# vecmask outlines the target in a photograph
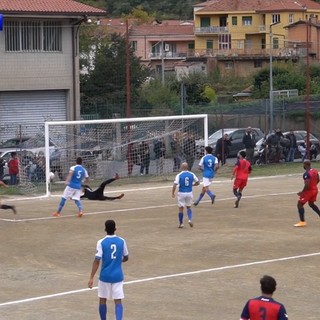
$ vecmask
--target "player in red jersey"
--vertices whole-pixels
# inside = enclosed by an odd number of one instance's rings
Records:
[[[270,276],[264,275],[260,280],[262,295],[256,298],[249,300],[246,304],[241,314],[240,320],[287,320],[288,318],[284,305],[276,301],[272,298],[273,294],[276,289],[276,282],[274,278]]]
[[[246,159],[246,152],[244,151],[240,151],[238,155],[238,161],[237,161],[233,170],[231,180],[235,177],[235,180],[233,186],[233,192],[237,199],[236,199],[234,207],[238,208],[240,200],[242,196],[242,192],[246,185],[248,180],[248,176],[251,172],[252,168],[251,167],[251,163],[247,160]]]
[[[299,198],[297,205],[300,221],[293,226],[298,227],[305,227],[306,225],[304,213],[305,213],[304,205],[308,202],[309,206],[320,216],[320,211],[318,207],[315,203],[317,199],[319,179],[319,172],[315,169],[311,168],[311,160],[305,159],[303,164],[306,171],[303,175],[304,183],[304,187],[302,191],[297,193]]]

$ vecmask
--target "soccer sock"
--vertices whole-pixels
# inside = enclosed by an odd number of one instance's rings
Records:
[[[238,193],[237,189],[233,189],[233,194],[236,196],[234,197],[238,197]]]
[[[302,208],[298,208],[299,215],[300,219],[300,221],[305,221],[304,216],[305,211],[303,207]]]
[[[60,200],[59,206],[57,212],[60,213],[61,212],[63,207],[64,207],[66,200],[65,198],[61,198],[61,202]]]
[[[192,220],[192,209],[191,208],[187,208],[187,212],[188,220]]]
[[[102,320],[106,320],[107,318],[107,305],[105,304],[99,304],[99,311],[100,319]]]
[[[195,202],[200,202],[204,195],[205,194],[200,193],[200,194],[197,201]]]
[[[239,190],[238,195],[239,199],[241,199],[242,195],[242,194]]]
[[[211,199],[214,197],[214,194],[209,190],[206,192]]]
[[[320,211],[318,207],[315,203],[309,204],[309,205],[320,217]]]
[[[183,222],[183,213],[181,212],[180,211],[178,215],[179,221],[179,223],[182,224]]]
[[[75,203],[79,210],[80,211],[82,211],[83,210],[82,205],[80,201],[81,200],[75,200]]]
[[[1,205],[0,208],[5,210],[9,209],[13,209],[13,207],[9,205]]]
[[[115,304],[115,312],[116,320],[122,320],[123,314],[123,305],[121,304],[117,304],[119,303]]]

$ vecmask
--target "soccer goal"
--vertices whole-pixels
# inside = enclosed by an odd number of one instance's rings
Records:
[[[50,189],[64,180],[70,168],[74,164],[77,157],[82,157],[84,166],[87,170],[93,187],[102,181],[113,177],[116,172],[123,178],[136,179],[140,183],[165,177],[179,171],[180,163],[186,161],[192,167],[201,155],[197,148],[197,141],[207,142],[208,132],[208,119],[206,114],[194,115],[137,118],[98,120],[90,120],[45,122],[45,157],[51,161],[46,161],[46,187],[47,195],[51,194]],[[52,145],[56,147],[52,151]]]

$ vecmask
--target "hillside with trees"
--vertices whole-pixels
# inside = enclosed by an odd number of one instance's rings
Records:
[[[107,0],[81,0],[81,2],[97,7],[101,8],[107,11],[109,17],[119,17],[124,15],[128,15],[133,9],[138,7],[144,10],[150,15],[163,19],[177,19],[184,20],[193,18],[193,9],[192,5],[202,1],[192,0],[160,0],[162,1],[154,0]]]

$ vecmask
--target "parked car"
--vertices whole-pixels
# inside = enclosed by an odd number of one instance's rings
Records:
[[[268,136],[260,139],[256,144],[256,146],[254,152],[254,163],[259,157],[260,153],[263,148],[263,145]],[[304,140],[307,135],[307,131],[303,130],[296,130],[294,132],[297,142],[298,147],[300,144],[304,143]],[[319,139],[315,137],[316,136],[311,133],[310,134],[310,143],[315,146],[318,155],[320,152],[320,143]],[[296,149],[295,154],[295,159],[299,159],[301,158],[301,154],[298,149]],[[290,132],[288,131],[283,133],[284,137],[286,137]]]
[[[232,157],[237,155],[240,150],[244,147],[242,142],[245,132],[247,128],[229,128],[225,129],[221,129],[215,132],[208,137],[208,143],[213,149],[213,153],[215,153],[216,144],[219,138],[221,138],[223,134],[228,134],[231,142],[231,146],[229,148],[229,156]],[[204,153],[204,140],[196,140],[197,150],[197,155],[201,157]],[[256,141],[257,141],[264,137],[264,134],[261,129],[257,128],[252,128],[252,131],[255,137]]]
[[[0,145],[0,155],[1,157],[1,152],[4,152],[9,150],[14,151],[29,150],[33,152],[34,153],[45,152],[45,139],[44,135],[40,134],[30,137],[32,136],[27,136],[12,138],[7,140],[1,144]],[[49,146],[50,152],[54,152],[53,151],[56,147],[56,145],[50,139],[49,144]]]

